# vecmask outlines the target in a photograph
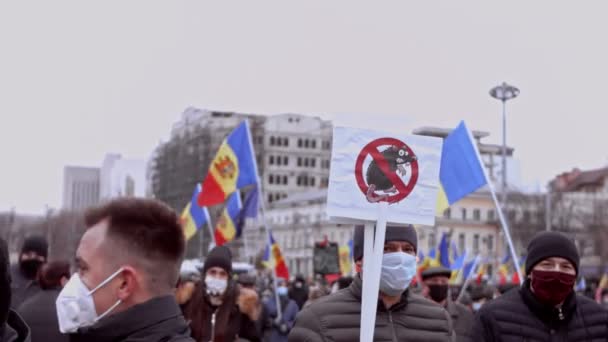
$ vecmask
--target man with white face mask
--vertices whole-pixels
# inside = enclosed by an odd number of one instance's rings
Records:
[[[404,341],[408,340],[427,341],[451,341],[453,338],[448,314],[443,308],[428,300],[409,291],[409,285],[416,273],[417,237],[416,230],[411,226],[400,227],[388,226],[386,232],[383,261],[381,266],[380,291],[374,333],[374,341]],[[289,336],[289,342],[301,342],[330,341],[343,342],[358,341],[360,336],[362,284],[361,270],[363,262],[363,251],[364,233],[363,226],[355,227],[354,242],[354,253],[358,274],[348,288],[320,299],[304,309],[297,317],[295,326]]]
[[[73,274],[57,298],[56,304],[60,331],[70,334],[71,341],[82,342],[136,341],[191,342],[189,329],[173,296],[185,247],[184,234],[175,212],[158,201],[144,199],[124,198],[109,202],[103,206],[89,210],[85,218],[88,229],[83,236],[77,249],[76,260],[77,273]]]

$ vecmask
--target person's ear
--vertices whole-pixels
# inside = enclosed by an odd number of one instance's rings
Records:
[[[135,269],[129,266],[123,268],[123,271],[117,277],[119,282],[118,293],[117,295],[120,300],[124,301],[131,296],[139,289],[141,285],[141,281]]]

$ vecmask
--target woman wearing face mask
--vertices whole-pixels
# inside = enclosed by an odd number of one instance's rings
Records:
[[[264,311],[263,316],[265,341],[272,342],[287,342],[287,337],[294,324],[296,316],[298,312],[298,307],[296,302],[288,297],[288,289],[284,279],[279,279],[277,282],[277,296],[272,296],[264,301]],[[279,304],[281,308],[281,317],[278,316],[277,303],[276,297],[278,296]]]
[[[233,342],[240,338],[250,341],[260,341],[259,335],[255,323],[260,317],[260,307],[258,298],[255,291],[239,287],[232,279],[232,260],[230,250],[222,245],[213,249],[206,258],[202,272],[203,280],[197,284],[191,299],[183,308],[184,315],[190,323],[193,338],[198,342]]]
[[[574,288],[579,268],[579,255],[574,242],[558,232],[543,232],[536,235],[529,244],[526,265],[527,280],[520,290],[510,291],[497,299],[485,304],[477,314],[473,335],[479,341],[608,341],[608,312],[592,300],[576,294]]]
[[[432,302],[407,290],[417,270],[417,234],[413,226],[387,226],[380,278],[380,291],[374,331],[374,341],[452,341],[453,335],[448,314],[444,309]],[[361,269],[364,262],[363,257],[364,227],[355,227],[353,251],[358,273],[348,288],[331,295],[319,299],[301,311],[289,336],[289,342],[322,341],[349,342],[359,341],[361,323],[362,285]]]

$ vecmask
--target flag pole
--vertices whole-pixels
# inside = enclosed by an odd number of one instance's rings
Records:
[[[473,146],[478,161],[481,166],[485,179],[489,189],[496,208],[498,213],[500,222],[506,237],[516,270],[520,279],[520,285],[523,284],[524,280],[521,270],[518,256],[517,255],[512,238],[509,227],[506,221],[501,207],[498,201],[494,187],[493,183],[489,178],[486,170],[482,161],[476,144],[469,129],[465,125],[468,136],[470,141]]]
[[[480,255],[478,254],[475,259],[470,271],[465,277],[466,277],[461,290],[457,298],[456,302],[459,302],[462,298],[472,278],[472,274],[474,274],[478,268],[480,259]]]
[[[276,262],[272,248],[271,239],[271,230],[266,219],[265,212],[265,205],[262,187],[262,183],[258,173],[258,167],[255,153],[253,147],[253,143],[251,135],[251,131],[249,126],[249,122],[246,118],[245,123],[247,130],[250,149],[251,154],[257,181],[258,192],[258,196],[260,207],[262,222],[265,229],[266,240],[269,245],[269,249],[270,257],[273,261],[272,273],[273,275],[273,282],[275,297],[277,312],[277,318],[280,319],[282,318],[282,309],[280,304],[280,300],[277,289],[277,285]],[[290,281],[287,278],[286,281]]]
[[[208,209],[209,208],[205,207],[203,208],[206,218],[206,224],[212,232],[213,230],[213,226]],[[204,253],[203,251],[204,233],[201,226],[201,228],[199,232],[200,254],[201,260],[203,257]],[[210,245],[208,249],[208,251],[212,249],[215,245],[215,242],[213,233],[211,233]]]

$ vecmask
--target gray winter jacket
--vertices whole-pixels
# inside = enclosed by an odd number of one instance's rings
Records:
[[[297,316],[295,325],[289,336],[289,342],[319,342],[324,341],[347,342],[358,341],[360,336],[361,304],[362,280],[358,275],[350,287],[331,295],[319,299],[306,308]],[[374,342],[390,341],[391,342],[411,340],[424,342],[439,341],[453,341],[453,336],[450,319],[447,311],[438,305],[406,290],[400,302],[387,310],[381,301],[379,300],[374,333]]]

